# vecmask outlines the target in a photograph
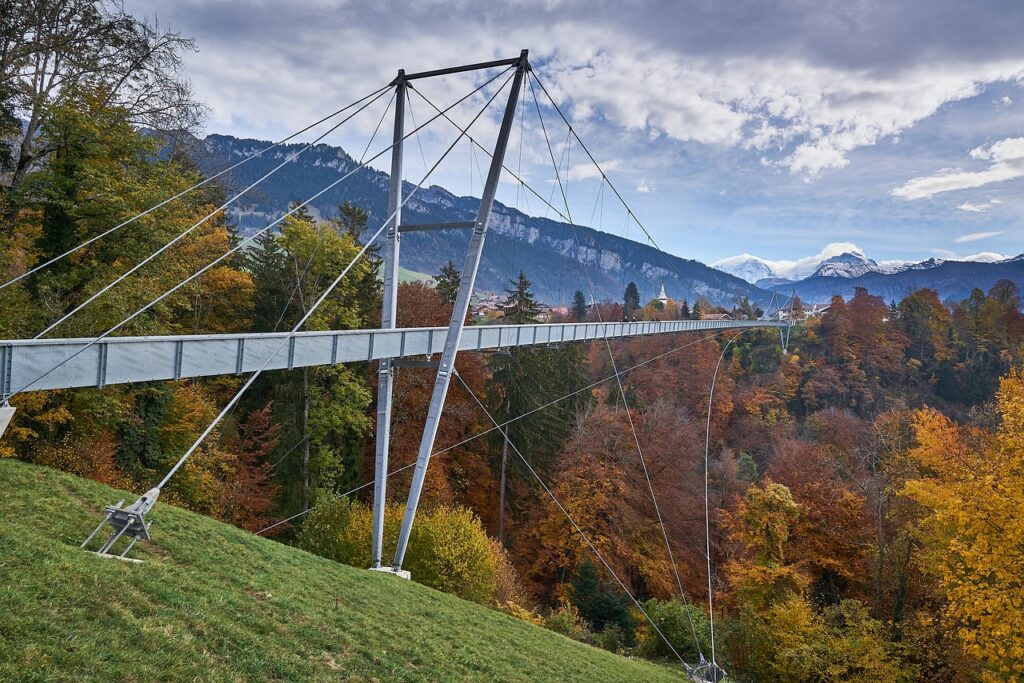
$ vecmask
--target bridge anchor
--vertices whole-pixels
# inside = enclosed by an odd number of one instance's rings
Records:
[[[688,672],[691,679],[695,683],[719,683],[726,678],[726,671],[715,662],[709,662],[702,656],[699,664],[695,667],[688,667]]]
[[[108,523],[112,529],[112,533],[96,552],[100,556],[127,559],[127,554],[140,539],[150,540],[149,529],[152,523],[145,520],[145,516],[155,504],[160,494],[160,487],[149,490],[130,506],[124,507],[124,499],[115,504],[106,507],[106,516],[95,529],[79,546],[84,549]],[[118,556],[109,552],[123,535],[131,539]]]

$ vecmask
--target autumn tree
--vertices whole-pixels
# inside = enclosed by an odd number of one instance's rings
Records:
[[[1001,423],[994,433],[960,426],[932,409],[920,410],[914,421],[917,446],[909,453],[924,469],[923,476],[907,482],[902,493],[918,502],[927,512],[921,532],[927,551],[922,559],[923,567],[936,577],[947,601],[946,614],[954,626],[966,654],[984,662],[989,680],[1012,680],[1024,676],[1024,622],[1020,618],[1024,597],[1024,581],[1019,568],[1024,565],[1024,378],[1016,369],[1001,381],[995,406]]]
[[[272,421],[272,406],[269,402],[261,408],[250,413],[238,426],[237,434],[223,443],[220,448],[235,456],[230,465],[226,467],[220,491],[218,517],[249,531],[257,531],[269,522],[268,512],[275,506],[278,487],[272,480],[272,463],[268,461],[268,457],[278,444],[282,426]]]
[[[817,611],[804,594],[810,580],[790,552],[793,528],[803,512],[785,486],[767,479],[750,489],[729,522],[733,540],[739,544],[740,551],[727,568],[729,583],[728,599],[737,611],[735,625],[726,638],[726,650],[734,672],[754,680],[779,681],[801,680],[840,681],[880,680],[913,681],[913,669],[899,659],[896,649],[887,641],[883,625],[870,617],[865,607],[854,600],[843,600]]]
[[[546,474],[550,469],[552,460],[566,438],[577,407],[581,405],[586,397],[578,394],[556,404],[540,409],[553,398],[570,394],[586,381],[581,371],[583,360],[580,350],[569,345],[559,349],[514,347],[492,356],[488,365],[492,375],[488,393],[495,418],[502,423],[515,419],[506,428],[507,439],[499,434],[501,454],[496,467],[499,479],[498,518],[498,540],[505,540],[506,493],[510,477],[532,484],[532,480],[518,458],[510,458],[510,442],[518,449],[533,467]],[[518,279],[512,282],[503,305],[506,321],[511,324],[536,323],[540,308],[532,292],[530,281],[520,272]]]
[[[4,83],[3,111],[17,110],[24,121],[13,141],[12,172],[3,183],[6,190],[17,196],[34,193],[23,185],[36,168],[56,155],[58,140],[48,131],[57,110],[81,107],[83,103],[122,111],[130,124],[162,131],[187,129],[197,124],[203,114],[203,107],[194,101],[188,81],[181,76],[182,52],[194,50],[193,41],[134,18],[114,3],[85,0],[36,0],[2,4],[3,48],[0,52],[0,82]],[[3,231],[12,229],[16,206],[9,205],[3,217]]]
[[[849,453],[838,451],[829,452],[827,448],[793,439],[778,439],[773,445],[773,455],[766,473],[772,480],[786,486],[802,512],[792,523],[787,544],[791,558],[799,562],[811,582],[812,596],[820,604],[835,603],[865,576],[865,552],[868,545],[868,522],[865,497],[853,489],[857,484],[850,475],[852,461]]]
[[[491,534],[495,534],[497,527],[496,501],[497,485],[492,466],[489,439],[475,438],[491,425],[472,396],[462,386],[463,381],[480,397],[485,396],[487,379],[486,359],[481,354],[459,354],[455,364],[460,378],[453,381],[445,403],[445,411],[435,439],[435,454],[428,469],[421,502],[424,510],[439,505],[463,505],[473,510]],[[392,470],[415,462],[437,371],[427,368],[398,368],[395,377],[391,445]],[[397,324],[401,327],[424,327],[446,325],[450,318],[453,306],[444,302],[436,289],[421,283],[404,283],[399,286]],[[397,491],[408,490],[411,469],[389,478],[389,489]],[[367,462],[365,472],[372,472],[372,462]]]

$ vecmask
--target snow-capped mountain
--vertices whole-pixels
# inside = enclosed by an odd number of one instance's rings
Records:
[[[788,281],[797,281],[816,275],[839,277],[856,277],[868,272],[888,272],[889,268],[884,267],[866,256],[853,243],[831,243],[816,255],[794,260],[770,260],[749,254],[745,254],[716,261],[711,266],[756,284],[765,281],[775,284]]]
[[[860,253],[850,252],[845,252],[836,256],[831,257],[821,262],[810,276],[843,277],[850,278],[859,276],[869,272],[881,272],[878,263]]]
[[[888,301],[900,299],[917,289],[928,287],[936,290],[941,299],[962,300],[975,288],[988,289],[1000,278],[1010,279],[1024,289],[1024,254],[1008,258],[1000,254],[984,252],[968,256],[944,259],[935,257],[916,262],[897,260],[876,261],[868,257],[853,243],[833,243],[826,246],[816,255],[794,260],[771,260],[749,254],[745,254],[711,263],[714,267],[752,282],[759,288],[786,293],[797,293],[805,303],[826,303],[837,294],[848,298],[860,286]]]
[[[891,272],[896,273],[908,270],[924,270],[940,266],[946,261],[944,259],[933,257],[923,261],[914,263],[904,263],[892,269]]]
[[[761,280],[778,277],[770,262],[749,254],[744,254],[724,259],[710,264],[712,267],[743,279],[753,284]]]

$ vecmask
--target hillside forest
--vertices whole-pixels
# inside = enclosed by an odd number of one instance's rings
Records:
[[[664,661],[715,657],[736,681],[1024,681],[1024,394],[1022,293],[1004,280],[961,301],[943,301],[928,288],[888,302],[862,289],[794,327],[785,354],[776,330],[666,335],[459,356],[407,560],[413,579],[604,648]],[[0,53],[0,278],[4,283],[200,181],[199,170],[167,140],[201,122],[205,108],[191,96],[180,57],[193,43],[101,2],[4,1]],[[376,364],[364,363],[268,372],[170,483],[160,499],[354,566],[369,566]],[[140,493],[160,479],[246,378],[222,378],[16,394],[16,416],[0,442],[0,456],[52,467]],[[48,337],[98,335],[238,243],[236,229],[222,213],[200,222],[224,200],[225,191],[212,182],[130,223],[112,239],[102,239],[0,290],[0,339],[33,337],[194,223],[201,224],[161,256],[48,333]],[[368,213],[356,204],[343,204],[336,219],[320,220],[301,209],[274,230],[117,330],[124,335],[288,331],[360,248]],[[399,368],[397,372],[385,541],[393,548],[434,377],[430,368]],[[311,330],[370,328],[380,325],[379,255],[371,248],[304,326]],[[589,307],[581,290],[566,320],[698,317],[716,312],[709,301],[641,302],[626,282],[620,299]],[[399,287],[398,326],[446,326],[459,276],[457,265],[435,275],[435,286],[413,282]],[[509,273],[503,324],[533,323],[541,313],[527,273]],[[608,567],[574,529],[541,482],[588,535]],[[737,302],[734,315],[753,315],[749,303]],[[508,426],[506,439],[487,415]]]

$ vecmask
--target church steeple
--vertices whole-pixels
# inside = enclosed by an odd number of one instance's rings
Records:
[[[665,304],[669,301],[665,291],[664,284],[661,284],[660,292],[657,298],[660,303]]]

